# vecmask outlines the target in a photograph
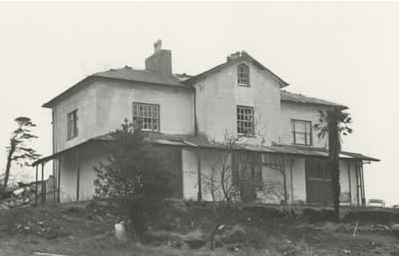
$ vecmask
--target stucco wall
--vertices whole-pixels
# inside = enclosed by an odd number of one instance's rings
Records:
[[[340,169],[341,199],[341,203],[349,205],[351,200],[351,205],[357,205],[357,191],[356,168],[356,161],[352,160],[341,160],[340,163]]]
[[[95,83],[89,85],[61,101],[54,107],[54,118],[53,122],[54,130],[54,153],[65,149],[85,141],[92,136],[92,132],[96,129],[96,123],[95,119],[97,110],[96,109],[96,92]],[[78,136],[71,139],[67,140],[67,114],[77,109],[78,111],[78,120],[77,124],[78,130]]]
[[[90,145],[85,145],[80,148],[80,163],[79,196],[79,200],[86,200],[90,199],[94,196],[95,192],[94,179],[97,177],[93,167],[98,166],[99,162],[106,160],[104,149],[97,144]],[[61,202],[76,201],[77,191],[77,182],[78,152],[76,148],[64,154],[63,155],[61,163],[61,179],[60,177],[61,192],[60,196]]]
[[[162,133],[175,134],[192,134],[194,131],[193,98],[193,92],[189,90],[175,87],[161,86],[143,84],[130,82],[116,81],[106,81],[98,84],[96,88],[97,105],[96,126],[95,134],[104,134],[120,127],[125,118],[131,121],[133,116],[133,102],[156,104],[160,105],[160,130]]]
[[[231,159],[223,153],[217,150],[207,150],[201,149],[200,153],[201,157],[201,161],[202,199],[206,201],[212,201],[212,197],[210,187],[210,177],[220,181],[220,177],[221,171],[223,167],[223,159],[226,158],[226,161],[224,167],[229,171],[225,173],[229,176]],[[183,185],[184,199],[189,200],[198,200],[198,184],[197,153],[195,148],[182,148],[182,153],[183,181]],[[219,184],[218,182],[215,184]]]
[[[320,114],[319,114],[318,110],[325,110],[325,107],[318,106],[314,105],[306,105],[288,102],[281,102],[280,129],[280,142],[283,144],[293,144],[293,137],[292,130],[291,119],[306,120],[312,122],[312,137],[313,146],[320,147],[326,147],[327,142],[326,138],[319,138],[317,135],[318,131],[313,128],[315,124],[319,123]]]
[[[255,132],[263,136],[256,138],[248,138],[247,143],[261,142],[264,136],[265,141],[264,143],[270,145],[272,140],[277,142],[279,134],[280,92],[279,86],[276,81],[266,74],[258,70],[252,63],[244,62],[250,69],[250,87],[237,86],[237,64],[232,65],[212,74],[195,83],[196,95],[197,120],[199,132],[211,139],[218,141],[223,141],[226,133],[230,136],[237,136],[237,105],[252,106],[256,110],[254,115],[256,127]]]
[[[306,204],[307,195],[306,194],[306,181],[305,158],[293,156],[286,156],[285,161],[288,204]],[[182,148],[183,182],[183,197],[187,200],[197,200],[198,186],[197,161],[196,148]],[[349,187],[351,187],[351,205],[357,205],[356,174],[355,165],[356,161],[350,159],[350,170],[348,173],[348,160],[340,160],[340,173],[341,191],[343,195],[348,195],[349,191]],[[212,150],[201,150],[201,173],[209,177],[212,173],[213,167],[219,173],[222,162],[222,153]],[[283,187],[277,192],[269,192],[266,185],[263,190],[257,192],[258,202],[279,204],[284,199]],[[264,181],[274,181],[283,186],[284,179],[282,173],[278,170],[267,167],[262,167],[262,177]],[[203,182],[202,192],[203,194],[203,200],[211,201],[211,196],[205,187]],[[342,202],[343,205],[348,205],[350,202]],[[349,172],[351,177],[349,182]],[[216,177],[221,176],[216,174]]]
[[[66,98],[56,105],[54,109],[55,152],[60,151],[85,141],[96,136],[103,135],[120,127],[125,118],[132,120],[133,112],[133,102],[138,102],[156,104],[160,104],[160,131],[164,133],[175,134],[194,134],[193,92],[189,90],[173,87],[142,84],[138,83],[120,81],[102,80],[93,82],[88,86],[80,90],[73,95]],[[77,109],[78,111],[78,136],[74,138],[67,140],[67,114]]]

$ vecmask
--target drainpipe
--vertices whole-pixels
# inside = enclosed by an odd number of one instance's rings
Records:
[[[359,163],[357,162],[355,162],[355,166],[356,180],[356,187],[357,201],[357,205],[360,206],[360,197],[359,192],[360,188],[359,181]]]
[[[201,175],[202,177],[201,170],[201,152],[199,146],[198,147],[196,152],[197,160],[197,166],[198,184],[198,190],[197,199],[198,201],[202,201],[202,188]]]
[[[198,135],[198,126],[197,122],[196,101],[196,93],[197,91],[195,87],[194,90],[194,100],[193,98],[194,105],[193,109],[194,115],[194,136],[197,137]]]

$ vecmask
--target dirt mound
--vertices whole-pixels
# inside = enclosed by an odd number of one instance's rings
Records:
[[[381,209],[365,209],[363,210],[356,210],[352,211],[345,215],[343,219],[344,222],[357,221],[355,220],[366,222],[377,223],[384,224],[399,223],[399,211],[397,210]]]

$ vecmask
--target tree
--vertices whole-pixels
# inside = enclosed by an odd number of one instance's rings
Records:
[[[333,203],[335,211],[335,218],[339,221],[340,194],[341,194],[340,181],[339,159],[339,155],[341,151],[342,136],[345,136],[352,133],[352,129],[348,125],[351,121],[350,114],[337,107],[333,107],[325,111],[319,111],[320,114],[319,123],[314,125],[315,129],[319,130],[318,136],[323,139],[327,134],[328,138],[328,147],[329,155],[327,163],[327,169],[331,170],[332,176],[332,181]]]
[[[222,224],[227,217],[229,213],[238,202],[240,198],[240,190],[234,182],[232,162],[232,156],[235,146],[240,139],[239,137],[230,137],[225,134],[225,142],[221,144],[215,143],[221,147],[217,150],[222,154],[222,161],[220,165],[213,165],[212,171],[210,175],[201,174],[205,188],[212,198],[212,205],[213,213],[216,219],[215,223],[209,235],[209,243],[211,251],[215,249],[215,238]]]
[[[141,130],[141,126],[137,123],[133,124],[126,120],[120,128],[108,134],[114,139],[107,144],[107,151],[108,155],[106,163],[100,162],[98,166],[93,168],[97,172],[97,177],[94,182],[97,196],[102,197],[110,197],[121,201],[123,206],[128,206],[127,212],[130,217],[132,226],[139,237],[145,236],[147,229],[147,217],[151,208],[156,207],[159,202],[168,195],[169,191],[167,184],[167,180],[169,174],[159,154],[146,139],[147,134]]]
[[[217,148],[214,155],[217,156],[221,155],[215,163],[207,163],[211,168],[210,174],[201,173],[202,183],[204,189],[204,193],[208,193],[211,197],[212,203],[212,210],[215,218],[215,222],[211,229],[208,237],[210,249],[214,251],[216,242],[216,237],[222,226],[232,210],[239,208],[246,194],[246,187],[250,187],[255,194],[254,199],[255,201],[267,199],[272,200],[284,198],[284,204],[287,200],[285,171],[280,167],[284,164],[281,156],[275,156],[275,162],[267,164],[268,167],[276,170],[282,174],[284,182],[279,182],[275,180],[263,179],[261,174],[262,170],[261,165],[266,165],[261,163],[260,158],[260,153],[242,153],[237,149],[240,149],[240,143],[245,143],[247,139],[245,135],[233,136],[229,136],[226,131],[223,142],[212,142]],[[261,176],[247,177],[241,177],[239,170],[248,171],[251,173],[256,173]],[[246,161],[241,163],[241,155],[245,156]]]
[[[12,163],[14,162],[21,167],[26,166],[30,166],[31,162],[36,160],[41,156],[34,149],[27,146],[27,144],[33,139],[39,138],[32,133],[31,129],[37,126],[27,117],[19,117],[14,120],[17,124],[17,128],[12,134],[10,140],[10,144],[7,148],[7,160],[6,167],[4,175],[4,179],[2,187],[2,191],[5,192],[7,189],[7,185],[9,180]]]

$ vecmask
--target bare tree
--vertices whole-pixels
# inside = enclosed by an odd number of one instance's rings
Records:
[[[221,158],[217,158],[216,163],[210,163],[211,170],[209,174],[201,173],[202,185],[205,193],[210,195],[212,202],[212,208],[216,221],[211,230],[209,237],[209,243],[212,250],[215,248],[215,238],[221,227],[232,209],[238,208],[246,194],[244,191],[249,187],[254,193],[254,201],[260,200],[259,198],[272,200],[284,198],[287,202],[287,196],[285,174],[285,170],[280,167],[284,164],[281,156],[276,156],[276,162],[263,163],[272,169],[277,170],[283,174],[284,183],[268,179],[262,180],[262,163],[260,159],[260,153],[247,153],[248,156],[252,156],[254,158],[249,158],[244,162],[240,163],[240,143],[246,143],[246,138],[244,135],[240,136],[229,136],[226,131],[223,143],[214,142],[218,149],[216,149],[214,155],[221,155]],[[255,172],[258,176],[253,174],[249,177],[241,176],[239,170]]]
[[[240,137],[230,137],[225,134],[225,142],[221,144],[217,142],[219,149],[215,150],[222,154],[222,161],[220,165],[215,164],[212,169],[211,174],[207,175],[202,173],[203,185],[207,193],[211,194],[212,200],[212,207],[215,218],[216,216],[216,221],[210,233],[209,237],[210,249],[215,250],[215,238],[220,227],[223,223],[231,210],[232,210],[233,206],[239,203],[240,193],[239,189],[233,180],[233,173],[231,160],[234,149],[234,147],[240,139]]]

